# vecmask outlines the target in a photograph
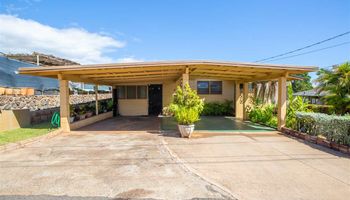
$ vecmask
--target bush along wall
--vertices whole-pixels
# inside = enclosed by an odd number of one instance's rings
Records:
[[[303,139],[304,140],[337,150],[346,153],[350,154],[350,116],[343,116],[329,115],[321,113],[316,113],[296,112],[296,121],[297,125],[295,129],[282,128],[282,132],[286,134]]]
[[[248,115],[250,120],[255,123],[259,123],[275,128],[277,127],[276,106],[272,104],[267,104],[265,105],[254,105],[250,110]]]
[[[204,107],[202,113],[203,116],[232,116],[233,114],[234,109],[233,106],[233,101],[227,100],[223,101],[225,102],[206,102],[204,103]]]
[[[297,126],[299,131],[306,133],[313,136],[324,136],[330,141],[345,145],[350,146],[350,116],[343,116],[329,115],[321,113],[314,113],[296,112],[297,122]]]
[[[330,105],[320,105],[314,104],[310,104],[306,107],[316,113],[321,113],[328,114],[330,115],[335,114],[335,110],[334,106]]]

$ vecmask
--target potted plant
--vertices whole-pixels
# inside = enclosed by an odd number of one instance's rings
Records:
[[[80,105],[79,108],[80,106],[79,113],[79,119],[81,120],[85,119],[86,115],[85,117],[85,110],[84,106]]]
[[[85,107],[87,112],[86,113],[86,118],[92,117],[93,115],[93,105],[92,107],[91,103],[87,104]]]
[[[195,127],[194,123],[200,119],[200,114],[203,110],[204,105],[203,101],[197,94],[195,90],[192,90],[187,83],[184,88],[178,87],[173,96],[172,102],[169,107],[170,110],[173,114],[178,124],[178,127],[182,137],[190,138],[193,132]]]
[[[76,116],[76,114],[75,109],[73,105],[70,105],[70,121],[69,119],[70,123],[74,122],[74,120]]]
[[[112,111],[113,109],[113,100],[109,99],[111,100],[108,100],[107,105],[107,111]]]

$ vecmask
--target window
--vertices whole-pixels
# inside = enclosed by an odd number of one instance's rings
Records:
[[[137,98],[140,99],[147,99],[147,86],[137,86]]]
[[[127,90],[127,99],[136,99],[136,86],[126,86]]]
[[[126,93],[125,86],[118,86],[117,90],[118,88],[118,99],[125,99],[126,98],[125,93]]]
[[[222,81],[210,81],[210,94],[222,94]]]
[[[197,93],[200,94],[209,94],[209,81],[197,81]]]
[[[197,81],[197,93],[200,94],[222,94],[222,81]]]
[[[118,99],[147,99],[147,92],[148,94],[147,86],[145,85],[136,86],[134,85],[130,85],[126,86],[118,86]]]

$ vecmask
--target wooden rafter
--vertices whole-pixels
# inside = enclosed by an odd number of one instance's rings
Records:
[[[194,61],[180,61],[176,62],[153,62],[131,63],[126,63],[95,65],[83,65],[61,66],[46,67],[26,68],[22,68],[19,70],[20,74],[24,74],[47,77],[57,77],[57,73],[69,80],[76,81],[99,84],[113,84],[123,82],[134,82],[158,80],[166,81],[178,79],[184,72],[188,71],[190,78],[195,78],[195,77],[226,80],[236,80],[242,82],[247,82],[276,79],[285,74],[293,75],[317,70],[313,67],[276,65],[268,64],[248,63],[226,62]]]
[[[81,77],[88,78],[111,77],[123,77],[135,75],[156,75],[165,74],[163,75],[172,74],[179,74],[183,71],[179,70],[160,70],[156,71],[151,71],[135,72],[131,72],[115,73],[97,74],[85,75],[81,75]]]

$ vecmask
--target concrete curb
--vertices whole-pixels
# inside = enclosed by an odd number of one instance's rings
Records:
[[[0,153],[17,149],[22,148],[30,144],[48,139],[56,136],[62,133],[62,129],[60,128],[56,130],[55,130],[44,135],[32,138],[31,138],[17,142],[13,143],[11,143],[0,146]]]
[[[229,189],[206,177],[193,168],[187,165],[186,164],[184,160],[183,160],[174,152],[166,145],[168,144],[163,138],[162,140],[162,144],[164,147],[168,152],[172,158],[186,170],[194,175],[200,179],[201,179],[211,185],[214,186],[226,194],[229,199],[235,199],[233,200],[240,199],[244,199],[237,195],[232,193]]]

